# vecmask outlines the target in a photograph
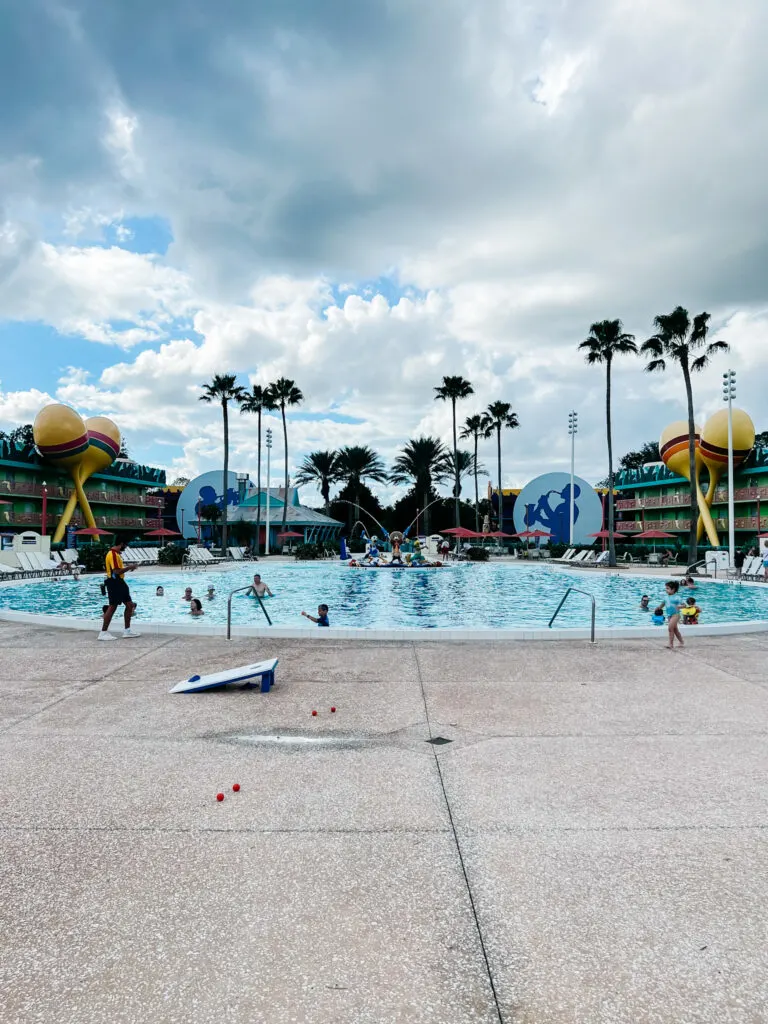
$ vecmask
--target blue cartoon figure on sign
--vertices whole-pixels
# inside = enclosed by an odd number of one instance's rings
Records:
[[[551,490],[543,494],[538,499],[538,503],[525,504],[525,519],[527,529],[540,528],[550,533],[552,542],[557,543],[568,540],[570,528],[570,482],[561,490]],[[574,525],[579,517],[579,509],[577,501],[581,493],[580,485],[574,484]]]

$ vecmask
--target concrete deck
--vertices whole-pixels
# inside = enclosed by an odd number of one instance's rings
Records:
[[[0,1020],[4,1024],[223,1024],[388,1024],[392,1022],[540,1024],[754,1024],[768,1020],[768,746],[768,637],[690,637],[686,651],[669,653],[657,642],[429,644],[147,637],[101,645],[85,634],[0,623]],[[278,687],[269,695],[245,691],[170,696],[166,690],[185,675],[279,655]]]

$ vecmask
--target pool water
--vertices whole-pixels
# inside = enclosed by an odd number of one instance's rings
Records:
[[[632,576],[622,572],[608,574],[570,571],[554,567],[480,563],[449,565],[442,569],[356,570],[337,562],[261,564],[257,567],[276,596],[264,602],[275,626],[318,628],[300,615],[302,609],[316,616],[318,603],[328,603],[331,626],[385,629],[484,629],[545,628],[568,585],[575,585],[596,596],[598,627],[649,626],[649,615],[638,609],[641,594],[649,594],[651,608],[664,600],[664,578]],[[127,577],[137,607],[137,621],[217,625],[226,623],[227,594],[233,589],[249,584],[255,566],[191,572],[145,572]],[[98,619],[105,601],[100,592],[101,577],[95,575],[74,579],[35,581],[0,587],[0,610]],[[691,593],[702,609],[701,624],[768,620],[768,587],[701,582]],[[233,597],[233,625],[267,625],[257,601],[243,595]],[[561,627],[583,627],[588,623],[589,603],[582,595],[573,594],[555,623]],[[188,604],[181,600],[186,585],[202,600],[205,615],[198,619],[190,617]],[[209,583],[216,587],[216,596],[210,602],[205,595]],[[157,585],[165,587],[165,597],[154,596]]]

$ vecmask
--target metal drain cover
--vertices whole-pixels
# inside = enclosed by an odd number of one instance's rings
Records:
[[[433,745],[444,745],[453,742],[453,740],[440,736],[429,739],[427,742]]]

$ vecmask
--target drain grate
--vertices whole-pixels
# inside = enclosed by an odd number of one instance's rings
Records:
[[[433,745],[444,745],[453,742],[453,740],[440,736],[429,739],[427,742]]]

